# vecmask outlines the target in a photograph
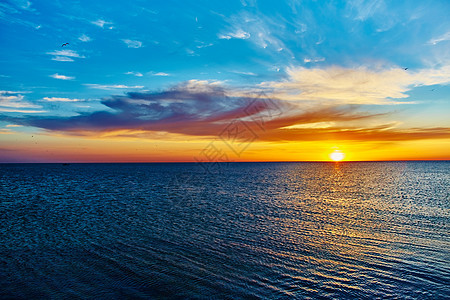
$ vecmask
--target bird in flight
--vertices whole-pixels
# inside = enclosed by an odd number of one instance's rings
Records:
[[[63,47],[69,45],[69,43],[64,43],[64,45],[63,43],[61,47]]]

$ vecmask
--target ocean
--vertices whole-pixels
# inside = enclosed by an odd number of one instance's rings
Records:
[[[112,299],[135,298],[154,299],[309,299],[326,298],[349,299],[361,298],[442,299],[450,297],[450,161],[434,162],[236,163],[62,164],[0,164],[0,299],[33,299],[89,298]]]

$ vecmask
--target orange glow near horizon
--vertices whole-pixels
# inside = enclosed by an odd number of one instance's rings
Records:
[[[269,142],[255,141],[251,143],[238,155],[223,141],[217,138],[195,137],[169,134],[161,138],[99,137],[90,137],[48,134],[43,132],[30,134],[22,132],[13,132],[9,134],[3,134],[0,143],[0,154],[1,162],[173,162],[224,161],[225,156],[228,161],[333,161],[384,161],[407,160],[449,160],[450,139],[390,142],[320,141],[290,142]]]

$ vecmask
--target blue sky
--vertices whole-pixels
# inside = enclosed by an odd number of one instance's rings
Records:
[[[7,0],[0,3],[0,127],[5,132],[42,130],[63,132],[67,126],[45,126],[49,122],[73,122],[72,117],[106,111],[114,113],[118,108],[106,105],[118,96],[127,96],[131,92],[152,96],[172,90],[198,93],[220,87],[226,95],[218,98],[217,110],[194,110],[211,116],[221,110],[220,102],[229,97],[240,97],[244,94],[264,92],[268,97],[293,104],[302,112],[332,107],[347,111],[349,106],[357,106],[358,115],[383,114],[378,121],[368,121],[357,126],[366,128],[386,124],[402,129],[449,127],[447,115],[450,111],[449,65],[450,59],[450,1],[385,1],[381,0],[327,1],[141,1],[133,0],[125,2],[103,1],[45,1]],[[72,130],[105,130],[103,126],[95,127],[89,122]],[[175,133],[192,134],[175,129]]]

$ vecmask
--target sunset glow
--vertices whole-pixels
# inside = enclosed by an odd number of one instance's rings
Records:
[[[69,2],[63,6],[56,2],[14,1],[0,6],[3,44],[0,50],[3,59],[0,65],[0,162],[71,162],[250,161],[330,161],[330,148],[337,144],[349,149],[344,160],[449,160],[450,124],[448,116],[450,109],[450,80],[449,27],[441,21],[448,18],[445,12],[450,10],[449,1],[437,1],[430,5],[420,2],[374,4],[369,1],[346,1],[325,5],[321,1],[268,3],[244,0],[227,3],[213,1],[192,7],[185,2],[168,3],[159,1],[150,3],[135,2],[126,13],[119,4],[101,1],[91,6],[89,2]],[[100,9],[104,4],[109,10]]]

